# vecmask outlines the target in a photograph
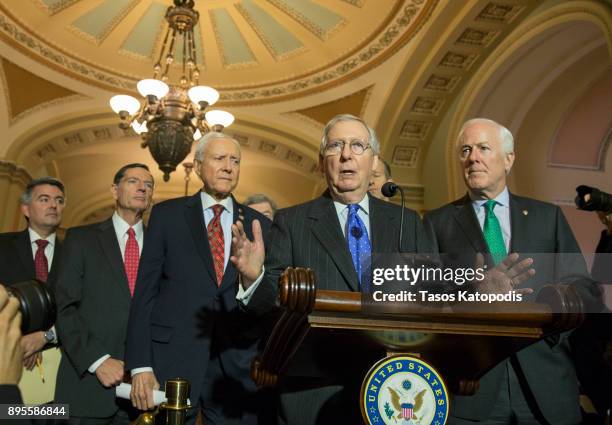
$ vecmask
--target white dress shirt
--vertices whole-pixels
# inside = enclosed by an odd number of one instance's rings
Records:
[[[45,238],[41,236],[34,230],[30,227],[28,227],[33,259],[35,259],[36,253],[38,250],[38,246],[36,241],[40,239],[49,241],[44,250],[44,254],[47,259],[48,272],[50,272],[53,260],[56,241],[56,234],[55,232],[51,234]],[[50,342],[56,345],[58,341],[55,326],[53,326],[49,329],[53,332],[53,341]]]
[[[50,271],[53,260],[55,246],[56,240],[56,233],[51,234],[45,238],[41,236],[34,230],[29,226],[28,229],[30,239],[33,258],[35,258],[36,253],[38,250],[38,246],[35,242],[40,239],[45,240],[49,242],[44,250],[45,257],[47,258],[48,271]]]
[[[142,220],[131,226],[122,218],[115,211],[112,217],[112,222],[120,248],[122,259],[125,259],[125,251],[128,238],[128,231],[130,227],[134,229],[136,240],[138,244],[140,254],[142,253],[144,233],[144,228]],[[106,354],[94,362],[88,369],[89,372],[93,374],[102,363],[107,359],[111,357],[110,354]]]
[[[239,285],[238,292],[236,296],[236,300],[244,305],[248,305],[252,295],[263,279],[263,275],[266,269],[262,269],[262,272],[255,282],[246,290],[243,289],[242,285]],[[370,231],[369,208],[369,199],[367,193],[362,200],[358,203],[359,207],[357,215],[361,218],[366,228],[368,236],[371,241]],[[339,203],[341,202],[334,201],[334,205],[344,237],[346,238],[348,216],[349,212],[349,208],[347,204]]]

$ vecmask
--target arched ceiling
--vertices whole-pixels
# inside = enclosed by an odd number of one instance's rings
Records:
[[[240,104],[271,101],[317,91],[352,79],[380,63],[408,42],[416,33],[431,13],[437,0],[422,0],[406,2],[402,0],[338,0],[322,2],[313,0],[197,0],[195,7],[201,19],[195,30],[197,58],[202,74],[201,81],[220,90],[222,102]],[[151,77],[167,26],[164,15],[172,0],[43,0],[9,1],[0,1],[0,9],[15,26],[14,34],[2,33],[4,38],[16,45],[25,40],[20,48],[40,60],[105,88],[134,90],[135,81]],[[175,79],[180,78],[180,68],[175,66]],[[183,56],[178,45],[177,61]]]
[[[405,189],[410,207],[423,208],[426,192],[435,195],[430,204],[438,205],[461,189],[447,160],[446,143],[459,121],[471,113],[487,113],[512,126],[522,120],[521,111],[529,111],[533,98],[554,77],[546,71],[593,51],[599,63],[608,63],[612,52],[612,2],[604,0],[195,0],[200,16],[197,42],[202,71],[201,82],[220,89],[222,106],[238,118],[227,131],[242,143],[244,155],[238,198],[263,190],[274,196],[282,207],[309,199],[324,187],[317,167],[318,145],[324,123],[338,112],[360,115],[378,131],[383,156],[391,165],[394,177]],[[105,217],[111,204],[107,189],[113,172],[127,162],[145,162],[155,169],[157,201],[184,194],[184,176],[181,165],[167,184],[135,134],[117,129],[118,118],[109,110],[108,99],[116,93],[134,93],[137,80],[150,77],[164,30],[163,13],[172,0],[0,0],[0,159],[0,202],[2,198],[2,172],[14,181],[48,174],[61,178],[69,189],[70,199],[64,224],[68,226]],[[552,26],[560,18],[579,22],[557,32]],[[200,185],[193,175],[192,191]]]

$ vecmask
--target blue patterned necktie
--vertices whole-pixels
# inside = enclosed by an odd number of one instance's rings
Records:
[[[485,240],[488,246],[495,265],[499,264],[507,255],[506,247],[503,239],[501,227],[499,221],[494,212],[494,209],[497,204],[497,202],[493,200],[488,200],[484,205],[486,212],[483,231]]]
[[[349,248],[354,266],[359,280],[360,290],[368,283],[366,278],[369,274],[371,255],[371,246],[367,230],[362,220],[358,215],[359,205],[352,204],[347,206],[349,210],[347,224],[347,237]]]

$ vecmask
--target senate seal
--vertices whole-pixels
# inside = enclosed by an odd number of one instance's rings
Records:
[[[362,415],[367,424],[374,425],[445,425],[449,411],[448,394],[444,382],[436,370],[424,361],[414,357],[398,355],[385,358],[374,365],[364,379],[361,390],[361,407]]]

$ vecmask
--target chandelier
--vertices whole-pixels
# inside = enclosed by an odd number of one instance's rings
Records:
[[[165,16],[168,26],[157,62],[154,66],[153,78],[141,80],[137,84],[137,91],[145,98],[142,102],[130,95],[115,95],[110,100],[110,106],[120,117],[119,127],[125,130],[131,127],[143,140],[141,146],[149,149],[160,169],[164,173],[163,180],[167,181],[180,162],[190,153],[193,141],[210,131],[221,131],[235,120],[233,115],[225,111],[207,109],[219,99],[219,93],[213,88],[199,85],[200,72],[197,65],[196,52],[193,30],[199,19],[199,13],[194,10],[194,0],[174,0],[174,5],[168,8]],[[178,84],[168,85],[169,73],[173,65],[176,52],[182,52],[181,70],[182,74]]]

